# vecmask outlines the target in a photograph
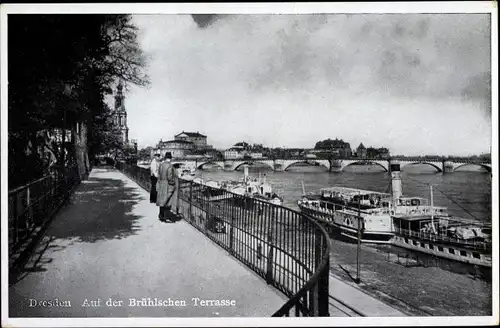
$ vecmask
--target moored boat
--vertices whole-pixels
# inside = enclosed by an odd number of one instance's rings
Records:
[[[391,239],[394,235],[392,227],[392,220],[390,214],[390,199],[388,194],[342,187],[322,188],[319,194],[308,195],[304,195],[302,199],[298,201],[298,205],[301,211],[324,223],[330,231],[335,231],[348,238],[354,240],[358,240],[358,234],[362,235],[362,241],[369,243],[390,243]]]
[[[183,179],[184,180],[191,180],[195,179],[196,175],[195,171],[196,169],[194,167],[186,165],[187,164],[179,164],[177,168],[177,170],[179,178]]]
[[[425,253],[434,256],[485,267],[491,267],[491,225],[476,220],[463,218],[450,215],[445,207],[433,206],[432,186],[430,190],[430,202],[425,198],[403,196],[399,164],[391,164],[391,181],[392,189],[391,194],[381,193],[351,188],[337,187],[322,189],[320,193],[311,195],[304,194],[303,198],[297,202],[301,210],[321,222],[353,240],[358,240],[360,235],[362,242],[371,243],[387,243],[414,251]]]
[[[248,174],[248,168],[246,165],[244,168],[244,174],[243,178],[239,181],[225,181],[221,183],[221,187],[226,190],[236,194],[259,200],[265,202],[277,205],[283,205],[283,198],[276,194],[273,190],[272,185],[267,182],[265,178],[262,179],[259,175],[259,178],[253,177]]]

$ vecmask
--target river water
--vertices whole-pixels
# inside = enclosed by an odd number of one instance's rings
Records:
[[[452,173],[436,173],[434,168],[424,165],[412,165],[401,173],[404,195],[430,198],[430,191],[429,184],[433,186],[434,205],[448,207],[450,213],[458,216],[478,219],[485,222],[491,222],[491,174],[471,166]],[[361,166],[350,166],[342,172],[328,172],[324,167],[304,166],[293,167],[284,172],[275,172],[268,168],[261,166],[250,166],[249,171],[252,176],[266,176],[267,181],[271,183],[275,192],[283,197],[285,206],[298,210],[297,203],[302,194],[302,181],[306,192],[313,192],[325,187],[338,186],[357,188],[382,192],[389,192],[390,180],[390,175],[377,166],[365,165]],[[241,178],[243,174],[242,170],[234,171],[226,171],[213,168],[206,170],[197,170],[196,174],[206,179],[223,180],[230,179],[235,180]]]

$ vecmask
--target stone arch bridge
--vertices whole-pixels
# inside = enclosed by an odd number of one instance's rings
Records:
[[[399,162],[402,171],[406,165],[423,164],[432,166],[439,172],[452,172],[461,167],[467,165],[472,165],[481,166],[491,173],[491,161],[483,160],[465,160],[461,159],[457,160],[449,159],[432,159],[420,157],[405,157],[403,158],[379,159],[356,158],[342,159],[316,159],[300,158],[278,159],[235,159],[215,160],[203,158],[199,159],[185,159],[179,158],[173,160],[173,163],[182,163],[199,169],[203,168],[206,164],[216,165],[225,170],[231,171],[236,170],[243,165],[258,163],[263,164],[275,171],[285,171],[292,166],[299,163],[307,163],[313,165],[324,166],[330,171],[340,171],[349,166],[355,164],[373,164],[382,167],[385,171],[389,172],[391,162]]]

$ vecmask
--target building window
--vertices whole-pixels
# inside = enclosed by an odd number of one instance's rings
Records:
[[[449,253],[451,254],[455,254],[455,250],[451,248],[449,248]]]
[[[460,252],[461,257],[462,256],[468,257],[467,256],[467,252],[462,250]]]
[[[480,254],[476,252],[473,252],[472,255],[474,258],[479,259],[480,259]]]
[[[417,245],[417,241],[414,240],[412,241],[413,245],[417,246],[415,245]]]
[[[429,249],[433,250],[434,249],[434,245],[433,244],[429,244]]]
[[[439,246],[438,245],[438,250],[442,252],[444,251],[443,247]]]

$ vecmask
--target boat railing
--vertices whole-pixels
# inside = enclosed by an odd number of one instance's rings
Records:
[[[265,279],[267,283],[275,287],[290,298],[272,316],[329,316],[329,293],[330,241],[327,233],[321,225],[308,215],[289,208],[237,194],[221,189],[216,190],[226,196],[216,202],[212,201],[207,194],[217,189],[188,180],[177,179],[176,187],[177,195],[177,210],[181,217],[252,270]],[[126,164],[122,164],[118,167],[130,177],[148,190],[147,169],[142,169]]]
[[[304,206],[310,209],[316,210],[320,211],[324,213],[330,213],[328,214],[334,213],[337,211],[346,211],[358,213],[368,215],[384,215],[390,213],[390,207],[382,207],[366,209],[359,209],[355,207],[336,203],[331,202],[323,200],[319,202],[326,204],[331,205],[331,208],[326,207],[322,207],[319,205],[314,205],[310,204],[306,201],[302,202],[302,206]]]
[[[463,245],[466,246],[470,246],[476,248],[487,249],[491,247],[491,243],[485,241],[469,240],[459,238],[455,237],[451,237],[442,233],[435,234],[430,232],[416,231],[405,229],[396,229],[396,232],[402,236],[414,237],[423,240],[433,241],[440,242],[445,242]]]
[[[445,207],[434,207],[423,205],[416,205],[412,206],[404,205],[400,205],[396,207],[396,212],[395,210],[396,215],[416,215],[414,216],[423,215],[430,215],[434,214],[435,215],[446,216],[447,212]]]

